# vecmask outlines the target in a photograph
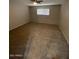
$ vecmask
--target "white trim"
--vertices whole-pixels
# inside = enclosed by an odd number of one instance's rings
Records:
[[[13,56],[19,57],[23,57],[23,55],[21,54],[10,54],[10,57],[15,57]]]
[[[69,43],[69,39],[68,41],[69,37],[68,39],[67,37],[62,29],[59,27],[59,28],[62,33],[64,37],[67,41],[68,45]]]

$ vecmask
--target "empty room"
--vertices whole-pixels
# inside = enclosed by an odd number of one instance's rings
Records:
[[[69,59],[69,0],[9,0],[9,58],[12,59]]]

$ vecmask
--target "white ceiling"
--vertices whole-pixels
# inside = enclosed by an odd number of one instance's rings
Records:
[[[50,5],[61,4],[65,1],[63,0],[42,0],[44,1],[40,4],[36,5],[37,6],[42,5]],[[35,6],[35,5],[32,4],[34,3],[29,0],[24,0],[26,1],[25,4],[31,6]]]
[[[43,0],[43,2],[42,3],[37,5],[37,6],[42,5],[52,5],[59,4],[63,4],[64,0]],[[34,3],[29,0],[12,0],[14,1],[20,1],[29,6],[36,6],[32,4]],[[10,0],[10,1],[11,1],[11,0]]]

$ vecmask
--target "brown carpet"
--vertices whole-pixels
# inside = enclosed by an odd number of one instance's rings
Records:
[[[47,24],[37,23],[29,23],[27,24],[26,24],[22,26],[11,31],[10,32],[10,54],[16,54],[14,55],[19,54],[24,55],[24,59],[68,59],[68,46],[66,41],[60,31],[58,27],[59,26]]]

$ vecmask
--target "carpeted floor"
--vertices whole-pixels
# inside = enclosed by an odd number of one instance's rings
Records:
[[[16,54],[14,55],[19,54],[24,55],[24,59],[68,59],[68,45],[66,41],[60,31],[58,27],[59,26],[47,24],[37,23],[29,23],[27,24],[26,24],[22,26],[11,31],[10,32],[10,54]]]

